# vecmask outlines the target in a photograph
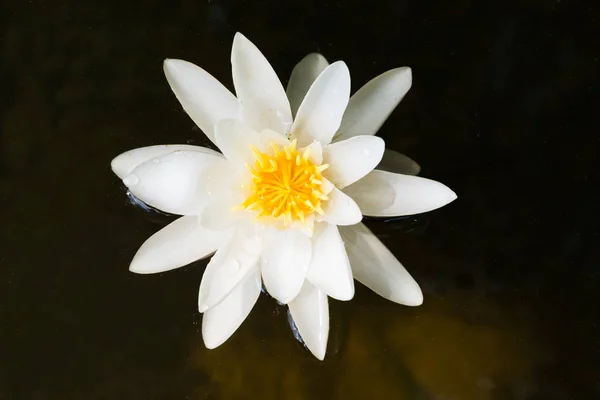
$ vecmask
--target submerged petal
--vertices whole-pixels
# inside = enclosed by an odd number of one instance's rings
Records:
[[[328,145],[323,148],[323,156],[324,162],[328,164],[329,168],[322,174],[333,183],[337,188],[341,189],[355,182],[371,172],[380,161],[384,152],[385,146],[384,142],[381,138],[372,136],[355,136],[355,137]]]
[[[198,66],[183,60],[167,59],[164,63],[164,72],[171,88],[186,112],[211,141],[215,142],[214,137],[214,126],[219,120],[238,117],[238,102],[233,94],[215,78]]]
[[[307,270],[311,257],[311,246],[310,239],[302,232],[295,230],[279,231],[271,228],[265,235],[263,252],[261,258],[261,270],[264,283],[269,294],[280,302],[286,304],[297,296],[305,279]]]
[[[308,91],[299,108],[290,133],[291,137],[297,138],[300,146],[304,146],[315,140],[324,145],[330,143],[340,124],[349,99],[350,87],[350,76],[348,68],[344,62],[338,61],[326,68],[316,79]]]
[[[412,83],[412,76],[411,69],[407,67],[401,67],[386,72],[378,76],[367,83],[352,96],[349,102],[335,140],[342,140],[359,135],[374,135],[399,103],[410,88]]]
[[[340,235],[337,226],[326,223],[318,223],[315,228],[314,234],[312,239],[313,243],[312,256],[307,275],[307,279],[329,296],[339,300],[350,300],[354,294],[354,286],[352,273],[349,260]]]
[[[260,294],[261,290],[261,282],[259,270],[256,270],[250,274],[222,301],[204,312],[202,322],[202,335],[205,345],[209,349],[213,349],[224,343],[239,327],[249,314]]]
[[[225,239],[225,235],[221,232],[210,231],[200,226],[198,216],[183,216],[157,232],[144,242],[135,255],[130,265],[130,271],[142,274],[165,272],[188,264],[211,255]]]
[[[374,170],[366,177],[357,182],[346,190],[358,203],[364,215],[385,217],[390,216],[401,216],[419,214],[437,209],[451,202],[457,198],[456,194],[446,186],[439,182],[416,176],[397,174],[384,171]],[[389,203],[389,192],[390,188],[394,191],[394,200]],[[364,194],[368,195],[368,206],[364,199]]]
[[[323,55],[316,53],[311,53],[302,59],[293,69],[288,83],[286,92],[289,99],[292,112],[295,117],[298,109],[310,87],[320,74],[329,64]]]
[[[212,167],[215,162],[222,161],[222,156],[213,154],[213,152],[206,152],[178,150],[172,153],[144,162],[123,178],[124,184],[128,187],[132,194],[145,203],[160,210],[170,213],[182,215],[198,215],[208,199],[203,179],[204,173]]]
[[[345,243],[352,268],[354,278],[381,296],[394,302],[410,306],[417,306],[423,303],[423,297],[420,287],[402,265],[385,246],[363,223],[340,228],[341,235]]]
[[[178,151],[194,151],[221,156],[218,152],[204,147],[189,145],[154,145],[130,150],[123,153],[114,158],[111,162],[111,168],[116,175],[121,179],[125,178],[128,175],[138,166],[143,163],[152,159],[156,158]]]
[[[300,292],[293,301],[289,302],[289,309],[292,317],[304,342],[313,355],[320,360],[324,359],[326,352],[329,329],[329,312],[327,295],[322,291],[305,280]]]
[[[203,275],[200,287],[198,304],[200,312],[204,312],[210,308],[218,304],[241,282],[250,274],[258,268],[258,261],[260,253],[260,245],[255,237],[251,237],[244,233],[242,229],[236,227],[230,231],[229,236],[219,248],[209,263]]]
[[[232,65],[233,79],[240,106],[241,120],[256,130],[270,129],[284,134],[288,133],[292,123],[292,117],[289,102],[282,84],[268,61],[256,46],[240,33],[236,33],[233,44],[231,59]]]

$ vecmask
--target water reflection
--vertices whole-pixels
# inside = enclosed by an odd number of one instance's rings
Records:
[[[483,299],[455,293],[436,300],[429,299],[422,307],[415,309],[386,304],[361,287],[354,302],[344,304],[332,301],[332,333],[330,339],[331,352],[321,364],[293,340],[291,332],[283,333],[278,327],[286,312],[270,307],[263,298],[245,325],[224,346],[212,351],[204,350],[199,336],[191,341],[192,365],[205,372],[223,398],[241,398],[251,392],[253,398],[270,399],[340,398],[423,399],[526,399],[536,392],[531,384],[544,360],[544,349],[537,344],[530,326]],[[469,304],[468,309],[459,312],[446,304]],[[333,350],[341,345],[341,352]],[[206,388],[199,388],[199,394]]]

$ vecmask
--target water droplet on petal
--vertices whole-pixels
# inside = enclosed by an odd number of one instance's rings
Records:
[[[160,159],[156,158],[151,161],[155,164],[159,164],[160,163]]]
[[[139,182],[139,178],[138,176],[134,174],[130,174],[123,179],[123,183],[127,186],[129,187],[137,185]]]

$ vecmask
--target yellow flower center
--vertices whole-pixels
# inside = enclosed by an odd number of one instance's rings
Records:
[[[322,184],[322,172],[328,168],[328,164],[316,165],[310,160],[310,147],[306,148],[301,152],[296,149],[297,140],[293,140],[288,146],[284,147],[271,143],[274,155],[269,155],[260,151],[255,146],[251,147],[255,157],[255,161],[253,167],[246,163],[246,168],[252,173],[251,195],[240,205],[243,209],[259,211],[258,218],[266,217],[282,221],[285,227],[295,221],[304,222],[306,217],[314,213],[323,214],[322,204],[329,199],[321,190]]]

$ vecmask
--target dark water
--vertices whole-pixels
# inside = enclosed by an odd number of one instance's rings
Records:
[[[4,0],[0,5],[0,373],[0,400],[131,399],[468,399],[600,399],[600,273],[597,161],[600,145],[598,125],[599,5],[566,0],[490,2],[460,0],[449,2],[391,1],[286,2],[280,1],[96,1]],[[292,338],[285,310],[264,295],[235,336],[217,350],[205,350],[200,333],[201,317],[196,309],[197,292],[205,261],[161,275],[141,276],[128,272],[128,264],[140,244],[170,219],[134,208],[108,163],[123,150],[158,143],[207,143],[171,93],[161,70],[164,57],[181,58],[197,63],[231,87],[229,53],[234,32],[240,30],[261,48],[285,82],[294,64],[310,51],[321,51],[329,60],[344,59],[351,69],[354,90],[384,70],[407,64],[413,68],[414,84],[408,95],[379,133],[390,148],[407,153],[422,165],[421,175],[447,183],[460,197],[444,209],[409,220],[368,223],[407,267],[425,291],[425,305],[414,309],[389,303],[360,286],[352,303],[331,302],[331,331],[327,360],[319,363]]]

